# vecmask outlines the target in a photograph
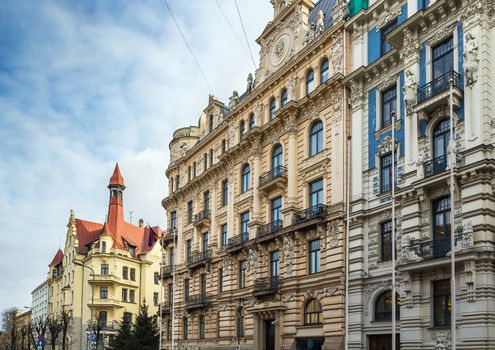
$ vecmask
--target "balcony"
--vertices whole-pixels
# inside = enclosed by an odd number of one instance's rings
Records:
[[[259,227],[257,231],[257,238],[266,237],[277,232],[278,231],[282,228],[283,228],[283,221],[281,220],[276,220],[274,221],[266,224]]]
[[[173,265],[167,265],[162,267],[162,278],[164,279],[172,277],[173,271]],[[184,267],[183,263],[179,265],[175,265],[175,270],[176,272]]]
[[[170,243],[175,241],[177,238],[177,229],[175,228],[168,228],[164,236],[162,238],[162,247],[164,247]]]
[[[254,281],[253,292],[253,296],[258,297],[272,295],[276,294],[280,287],[280,281],[279,276],[270,276],[272,277],[259,278]]]
[[[448,237],[423,241],[417,241],[413,239],[403,238],[401,242],[401,251],[398,263],[402,265],[443,258],[449,256],[451,251],[451,240],[449,235]],[[455,253],[465,251],[473,247],[474,245],[473,230],[471,225],[469,224],[462,226],[457,226],[454,238]]]
[[[259,178],[259,190],[261,191],[268,192],[274,189],[282,189],[286,186],[287,182],[287,169],[282,166],[278,166],[263,174]]]
[[[435,159],[423,163],[424,169],[424,176],[427,177],[435,175],[446,171],[448,166],[448,159],[446,155],[435,158]]]
[[[161,311],[162,315],[167,315],[172,313],[172,301],[169,301],[162,303],[161,307]]]
[[[203,225],[209,225],[210,221],[210,210],[203,210],[195,215],[194,218],[194,225],[197,227],[199,227]]]
[[[325,219],[329,207],[323,204],[319,204],[298,212],[294,214],[293,220],[293,224],[296,225],[307,226],[315,224],[319,221]]]
[[[197,309],[205,308],[206,307],[208,303],[207,296],[205,293],[195,295],[191,295],[186,298],[185,305],[185,309],[189,311],[191,311]]]
[[[249,232],[245,232],[240,235],[235,236],[228,239],[228,242],[226,248],[229,253],[233,253],[238,251],[242,249],[246,242],[249,241]]]
[[[192,253],[188,258],[188,268],[190,269],[194,269],[205,266],[211,259],[211,253],[210,249],[205,251]]]
[[[462,88],[460,75],[454,71],[449,71],[417,89],[417,105],[414,107],[417,112],[430,112],[442,105],[448,104],[450,92],[450,84],[452,81],[453,87],[453,93],[454,107],[457,108],[460,106],[460,102],[462,98]]]

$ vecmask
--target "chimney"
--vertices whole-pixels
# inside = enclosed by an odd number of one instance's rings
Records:
[[[141,219],[139,219],[139,226],[138,224],[139,228],[143,228],[144,226],[144,221],[141,217]]]

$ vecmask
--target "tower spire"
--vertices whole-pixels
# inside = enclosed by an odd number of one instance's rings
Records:
[[[116,163],[113,173],[110,179],[108,187],[110,192],[110,196],[108,214],[107,219],[108,229],[115,234],[118,230],[118,225],[123,225],[124,221],[123,200],[123,192],[125,188],[124,180],[120,172],[118,163]]]

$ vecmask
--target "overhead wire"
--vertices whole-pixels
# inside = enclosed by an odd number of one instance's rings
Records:
[[[248,47],[250,56],[255,69],[255,70],[257,69],[256,65],[252,52],[247,35],[244,24],[242,18],[240,10],[238,5],[237,0],[234,0],[234,1],[237,11],[239,18],[243,31],[247,46]]]
[[[213,94],[213,90],[210,85],[207,78],[191,48],[184,34],[181,29],[181,28],[172,11],[167,1],[168,0],[162,0],[163,4],[164,3],[168,10],[186,46],[196,65],[201,75],[211,94]]]
[[[237,40],[242,48],[245,52],[247,54],[249,54],[248,50],[246,48],[242,42],[242,40],[235,29],[234,28],[231,22],[221,6],[218,0],[215,0],[218,8],[220,9],[221,13],[226,21]]]

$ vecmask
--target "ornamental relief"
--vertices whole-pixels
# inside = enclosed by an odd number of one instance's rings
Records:
[[[427,41],[430,46],[434,46],[450,36],[452,36],[455,28],[453,25],[449,25],[445,27],[437,30]]]
[[[388,23],[402,14],[402,8],[400,8],[395,11],[386,11],[382,14],[381,18],[378,18],[378,15],[375,11],[374,14],[375,20],[377,20],[376,28],[377,32],[379,31],[388,24]]]

